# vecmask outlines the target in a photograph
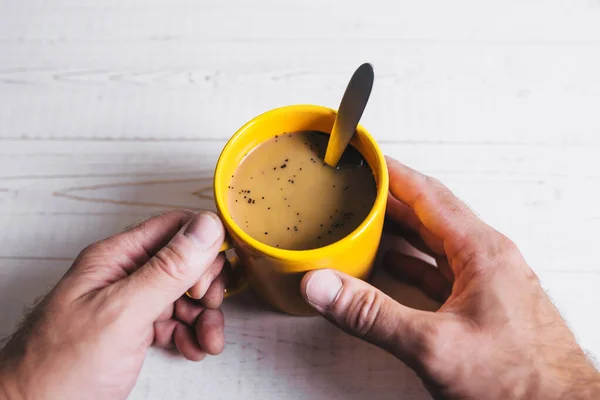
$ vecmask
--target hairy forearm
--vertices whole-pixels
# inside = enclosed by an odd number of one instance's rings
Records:
[[[528,399],[553,400],[596,400],[600,399],[600,374],[591,363],[585,357],[576,363],[566,363],[560,366],[556,366],[551,372],[547,372],[545,376],[540,380],[540,385]]]

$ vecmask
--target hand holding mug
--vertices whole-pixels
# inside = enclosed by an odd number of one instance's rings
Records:
[[[437,267],[416,258],[391,250],[383,260],[392,274],[420,288],[428,295],[444,302],[437,312],[420,311],[403,306],[367,283],[333,270],[312,271],[302,280],[302,292],[308,303],[343,330],[377,345],[391,353],[415,370],[434,397],[446,399],[600,399],[600,376],[577,343],[561,316],[541,287],[536,275],[528,266],[514,243],[482,221],[437,180],[423,175],[389,158],[390,187],[387,212],[391,223],[389,229],[398,232],[417,248],[435,258]]]
[[[223,316],[219,308],[222,301],[225,281],[221,272],[224,262],[223,256],[217,256],[224,239],[224,231],[221,221],[215,214],[174,211],[150,219],[126,231],[91,245],[82,251],[65,275],[50,293],[32,312],[0,353],[0,399],[78,399],[82,398],[125,399],[136,381],[147,350],[153,344],[159,347],[175,347],[187,359],[199,361],[207,354],[219,354],[224,348]],[[190,288],[191,295],[201,299],[198,303],[182,295]]]

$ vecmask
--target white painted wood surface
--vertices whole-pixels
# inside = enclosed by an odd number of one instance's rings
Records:
[[[597,246],[600,235],[600,25],[599,0],[411,1],[338,1],[81,0],[0,0],[0,287],[0,337],[10,334],[26,306],[59,279],[81,248],[138,220],[168,207],[213,208],[209,190],[214,163],[226,139],[251,116],[284,104],[313,103],[336,107],[350,73],[360,62],[371,61],[376,69],[375,89],[363,120],[387,153],[443,180],[488,221],[515,240],[591,356],[600,357],[599,321],[600,275]],[[413,373],[380,350],[346,336],[319,318],[299,319],[274,313],[250,293],[225,303],[227,347],[225,353],[196,365],[161,351],[151,351],[131,399],[335,399],[422,399],[428,397]],[[408,304],[425,301],[416,290],[376,277],[377,281]]]

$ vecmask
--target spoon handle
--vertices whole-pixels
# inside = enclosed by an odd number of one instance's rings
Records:
[[[328,144],[325,156],[325,162],[332,167],[336,167],[343,153],[354,133],[368,101],[374,81],[374,74],[372,66],[368,63],[364,63],[356,70],[350,80],[340,104]]]

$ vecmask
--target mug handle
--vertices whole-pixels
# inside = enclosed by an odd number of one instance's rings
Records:
[[[240,264],[241,262],[238,256],[236,255],[226,259],[223,269],[227,276],[227,284],[225,289],[224,298],[229,297],[243,291],[247,288],[248,284],[246,279],[242,272]],[[234,248],[230,238],[226,236],[225,240],[219,252],[221,253]],[[199,300],[194,298],[187,291],[185,295],[194,300]]]

